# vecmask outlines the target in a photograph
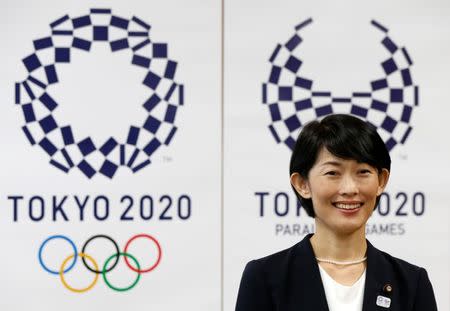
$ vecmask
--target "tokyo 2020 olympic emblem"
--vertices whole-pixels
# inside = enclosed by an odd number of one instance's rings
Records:
[[[269,129],[277,143],[283,143],[293,150],[297,138],[303,126],[308,122],[336,112],[351,114],[363,119],[377,127],[378,132],[383,139],[388,149],[392,150],[398,143],[404,144],[412,130],[410,123],[413,108],[418,105],[418,86],[414,84],[411,73],[411,67],[413,63],[405,47],[400,47],[389,36],[387,28],[375,21],[370,22],[373,26],[384,34],[381,43],[388,55],[381,63],[383,76],[373,79],[365,90],[350,92],[349,97],[333,97],[332,92],[314,89],[314,81],[303,75],[301,69],[303,61],[298,49],[302,42],[301,31],[313,22],[311,18],[295,26],[295,33],[283,44],[278,44],[270,57],[271,69],[268,80],[262,87],[263,104],[269,108],[271,122]]]
[[[112,290],[122,292],[130,290],[136,286],[140,279],[142,273],[147,273],[152,271],[160,264],[162,253],[161,247],[157,239],[150,235],[146,234],[139,234],[130,238],[125,245],[123,251],[120,251],[119,247],[115,240],[107,235],[100,234],[90,237],[84,244],[81,252],[78,252],[76,245],[69,237],[62,235],[54,235],[50,236],[43,241],[39,248],[38,255],[39,262],[42,268],[49,273],[55,275],[59,275],[61,281],[64,287],[72,292],[79,293],[83,293],[92,289],[97,284],[100,273],[106,285]],[[73,250],[73,254],[67,256],[63,261],[58,269],[52,269],[48,267],[44,258],[45,250],[48,244],[59,240],[67,242]],[[142,266],[135,256],[129,253],[129,248],[132,242],[138,239],[144,239],[149,240],[156,245],[157,253],[155,262],[145,267]],[[127,267],[136,273],[136,277],[128,286],[120,287],[113,285],[106,275],[114,270],[118,264],[120,256],[122,256]],[[86,269],[93,273],[93,277],[89,284],[83,288],[75,288],[67,281],[65,275],[73,269],[78,261],[78,257],[82,258],[82,263]],[[92,255],[86,252],[88,245],[97,239],[105,239],[112,244],[114,251],[101,265]]]
[[[110,9],[91,9],[89,14],[72,18],[66,15],[51,23],[51,35],[33,41],[34,52],[22,60],[28,74],[25,80],[15,84],[15,102],[22,110],[25,122],[22,129],[31,144],[37,145],[50,156],[50,164],[67,173],[76,166],[89,179],[97,173],[112,178],[120,166],[125,166],[136,172],[150,164],[150,157],[161,145],[169,145],[177,129],[174,123],[176,114],[183,102],[183,85],[174,81],[178,63],[169,58],[167,44],[150,41],[149,31],[151,26],[135,16],[127,19],[114,15]],[[146,101],[142,103],[143,124],[131,125],[122,138],[109,137],[99,144],[95,144],[91,137],[78,137],[75,130],[69,125],[57,120],[55,112],[65,107],[52,93],[52,86],[58,83],[65,84],[58,78],[58,66],[69,63],[76,55],[75,51],[89,53],[94,44],[104,44],[109,46],[112,53],[123,51],[130,54],[130,64],[142,69],[142,83],[147,91]],[[44,52],[50,52],[51,59],[39,57]],[[93,162],[93,158],[102,160]]]

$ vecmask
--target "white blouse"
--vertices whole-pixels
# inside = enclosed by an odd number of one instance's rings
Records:
[[[337,282],[329,276],[327,272],[319,265],[320,274],[324,288],[327,301],[328,305],[330,311],[362,311],[364,291],[365,280],[366,270],[360,277],[353,285],[349,286],[342,285]]]

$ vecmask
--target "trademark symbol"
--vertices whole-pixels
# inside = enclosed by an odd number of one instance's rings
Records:
[[[163,162],[172,162],[173,161],[172,157],[168,156],[163,156]]]

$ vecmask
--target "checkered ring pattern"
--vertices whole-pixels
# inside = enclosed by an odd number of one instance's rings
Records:
[[[178,63],[168,57],[168,48],[166,43],[152,42],[149,35],[151,26],[135,16],[127,19],[114,15],[110,9],[91,9],[89,14],[73,18],[66,15],[51,23],[51,35],[33,41],[34,52],[22,60],[29,76],[23,81],[15,83],[15,103],[20,106],[23,113],[25,124],[22,129],[31,144],[39,146],[49,157],[52,165],[67,173],[73,168],[79,169],[86,177],[91,178],[98,173],[112,179],[120,166],[128,167],[132,172],[136,172],[150,164],[150,157],[160,146],[169,144],[177,130],[174,122],[179,107],[183,105],[184,91],[183,85],[174,81]],[[130,63],[142,70],[142,82],[149,95],[142,105],[142,112],[145,116],[143,124],[130,126],[122,141],[114,137],[106,138],[103,143],[96,145],[90,137],[77,137],[70,124],[61,124],[55,117],[56,109],[65,109],[52,94],[52,85],[63,82],[58,79],[58,66],[70,63],[75,49],[89,54],[93,43],[108,45],[112,53],[127,50],[131,57]],[[41,57],[45,54],[51,57]]]
[[[371,25],[382,34],[381,44],[387,54],[380,64],[383,75],[375,78],[368,83],[367,89],[350,92],[348,97],[334,97],[331,91],[315,89],[313,80],[305,76],[302,72],[302,61],[299,48],[303,41],[300,32],[313,21],[311,18],[295,26],[295,33],[283,44],[278,44],[274,50],[269,60],[271,65],[269,77],[262,87],[263,104],[268,107],[271,120],[269,127],[270,132],[278,143],[283,143],[293,150],[297,138],[303,126],[307,123],[333,113],[342,113],[351,114],[363,119],[377,127],[378,132],[383,139],[388,149],[392,150],[398,143],[404,144],[412,130],[410,123],[413,108],[419,105],[419,87],[413,83],[411,71],[413,63],[405,47],[400,47],[390,37],[387,28],[375,21],[371,21]]]

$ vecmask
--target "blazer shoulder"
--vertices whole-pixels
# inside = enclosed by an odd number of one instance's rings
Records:
[[[292,250],[292,247],[268,256],[248,262],[244,270],[241,280],[235,310],[238,311],[269,311],[273,310],[277,300],[276,288],[282,283],[280,276],[283,269],[283,264],[289,256],[289,254]]]

